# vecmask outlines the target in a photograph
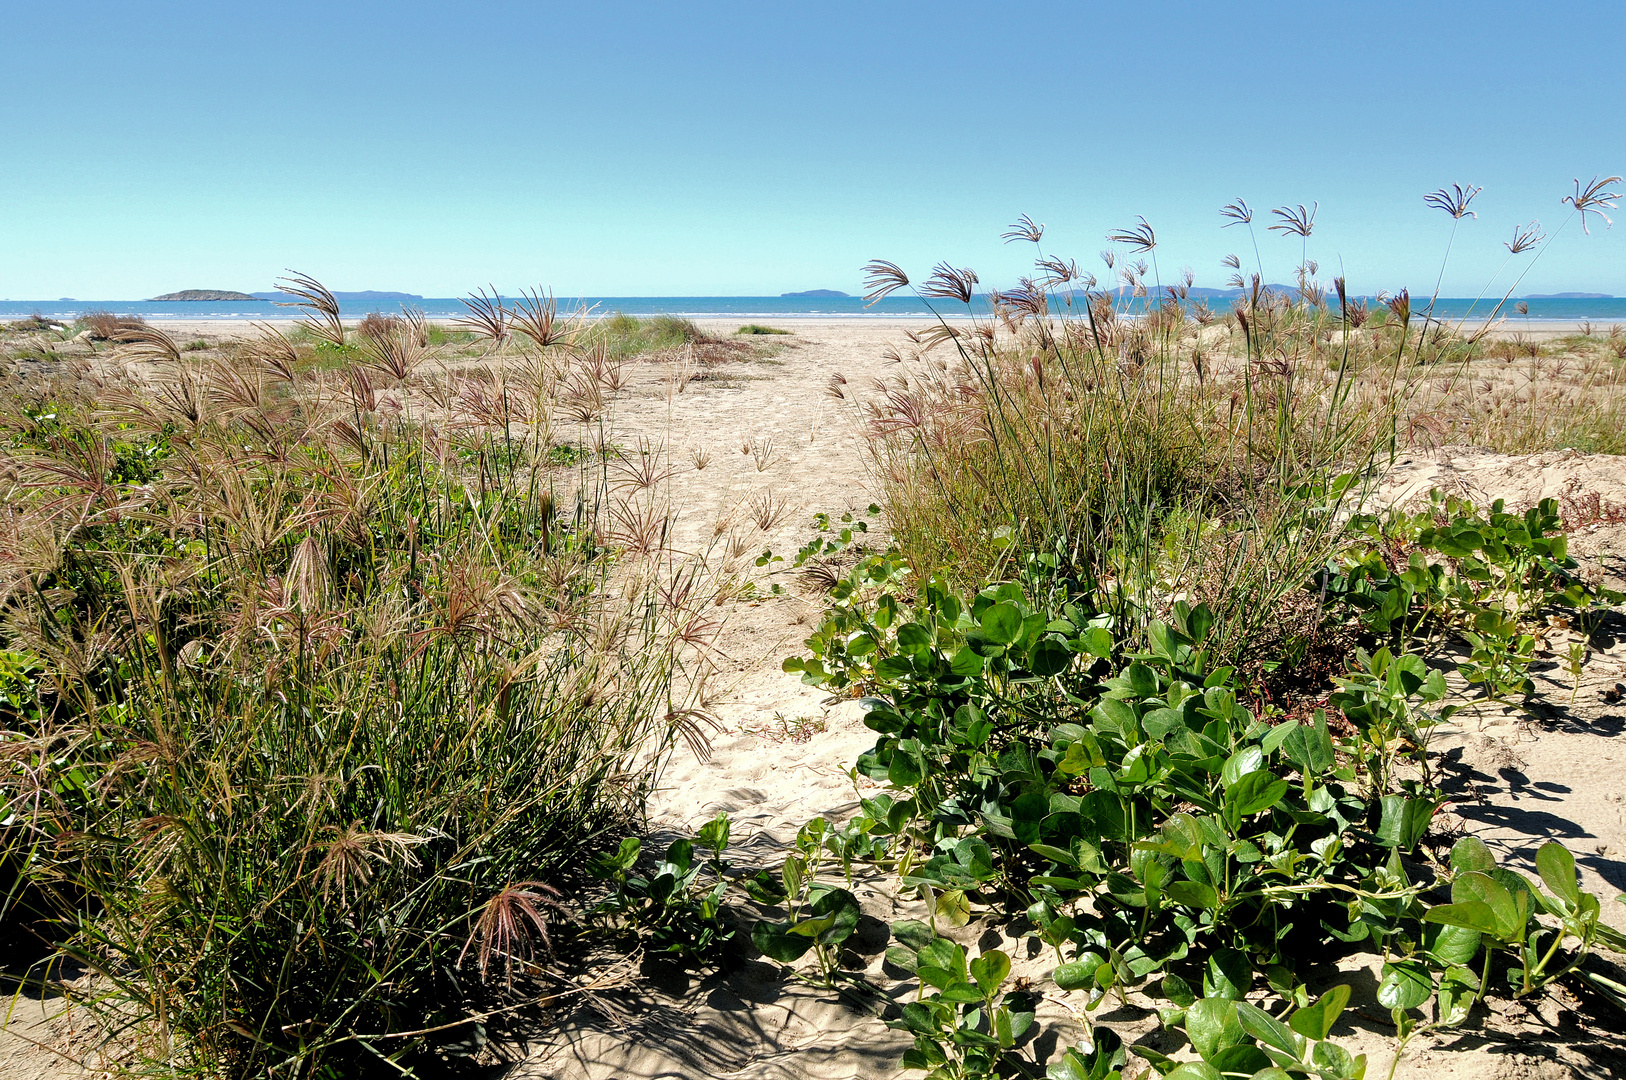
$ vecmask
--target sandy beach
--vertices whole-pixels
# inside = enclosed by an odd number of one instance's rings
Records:
[[[1333,5],[1091,4],[503,4],[238,5],[189,3],[8,7],[6,258],[0,260],[0,1080],[1626,1080],[1626,179],[1622,5],[1417,4],[1356,19]]]
[[[707,704],[719,723],[703,756],[680,748],[649,807],[649,833],[655,842],[725,811],[734,821],[734,864],[769,863],[811,816],[842,821],[875,786],[851,773],[854,759],[874,742],[857,701],[834,700],[779,668],[819,619],[821,596],[798,583],[788,557],[811,536],[814,514],[863,516],[876,497],[866,471],[861,419],[854,402],[904,373],[886,350],[906,347],[913,320],[780,320],[770,354],[685,371],[675,358],[629,363],[630,383],[613,401],[607,419],[617,445],[665,454],[680,549],[718,549],[737,537],[743,567],[765,549],[788,558],[753,571],[757,597],[730,603],[716,648],[718,674]],[[1438,747],[1455,795],[1439,827],[1482,836],[1502,858],[1527,870],[1537,844],[1557,837],[1574,853],[1586,887],[1608,898],[1626,888],[1626,797],[1620,791],[1626,704],[1606,704],[1600,694],[1626,678],[1626,624],[1615,622],[1577,689],[1550,663],[1540,675],[1535,719],[1467,719],[1443,728]],[[631,1021],[584,1010],[533,1044],[508,1076],[556,1080],[720,1076],[738,1079],[885,1077],[905,1041],[855,1004],[798,984],[782,985],[758,962],[734,974],[674,985],[627,1001]],[[1415,502],[1434,488],[1521,503],[1580,490],[1626,505],[1626,461],[1568,451],[1516,456],[1446,448],[1402,457],[1384,481],[1378,501]],[[1444,1048],[1458,1037],[1413,1045],[1398,1076],[1482,1080],[1568,1076],[1597,1051],[1597,1034],[1532,1006],[1528,1012],[1500,1018],[1478,1049]],[[1616,558],[1626,527],[1603,524],[1577,534],[1571,549],[1618,588],[1625,584]],[[0,1034],[0,1075],[23,1077],[62,1075],[59,1064],[14,1035]],[[919,901],[897,895],[878,877],[856,887],[867,917],[883,923],[918,914]],[[1132,994],[1123,1008],[1097,1017],[1133,1039],[1155,1028],[1151,999]],[[1358,955],[1322,975],[1352,981],[1370,1000],[1378,958]],[[162,326],[179,340],[194,334],[210,340],[247,333],[248,325],[172,321]],[[1381,1023],[1358,1021],[1350,1045],[1386,1064],[1389,1038]],[[31,1039],[66,1037],[59,1027],[37,1021],[25,999],[15,1021]],[[1085,1034],[1076,1018],[1053,1004],[1041,1016],[1065,1041]],[[1019,973],[1041,974],[1046,960],[1013,939]],[[865,972],[879,986],[892,988],[876,949]],[[706,320],[699,325],[710,334],[732,335],[737,320]],[[1626,928],[1626,906],[1607,903],[1604,920]],[[752,516],[764,500],[777,509],[764,529]],[[844,400],[825,392],[837,374],[847,381]]]

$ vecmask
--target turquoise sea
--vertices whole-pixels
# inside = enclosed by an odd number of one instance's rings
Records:
[[[621,312],[634,315],[672,314],[681,316],[756,319],[807,317],[928,317],[933,315],[919,298],[894,295],[869,306],[861,298],[749,297],[558,297],[561,309],[588,308],[594,316]],[[141,300],[0,300],[0,320],[23,319],[34,313],[68,322],[86,312],[101,310],[144,317],[149,320],[272,320],[300,318],[300,310],[263,301],[205,302],[157,302]],[[1626,297],[1594,299],[1531,299],[1528,316],[1517,314],[1511,301],[1501,312],[1511,325],[1590,321],[1605,327],[1616,322],[1626,324]],[[341,303],[344,316],[358,318],[372,311],[396,312],[404,305],[421,309],[429,318],[442,320],[460,317],[467,312],[459,298],[427,298],[404,301],[361,301]],[[1497,299],[1441,298],[1435,304],[1434,315],[1449,320],[1489,314]],[[934,300],[937,310],[947,316],[965,315],[965,305]],[[1206,301],[1212,310],[1223,311],[1231,305],[1228,298],[1211,298]],[[976,314],[987,314],[987,303],[980,297],[972,301]],[[1420,311],[1427,301],[1414,298],[1414,311]]]

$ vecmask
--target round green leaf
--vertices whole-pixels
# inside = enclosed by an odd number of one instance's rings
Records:
[[[1286,794],[1290,785],[1284,780],[1265,770],[1258,770],[1244,775],[1226,791],[1225,800],[1228,808],[1236,820],[1273,808]]]
[[[970,962],[969,969],[972,978],[985,995],[992,994],[1004,981],[1009,975],[1011,968],[1010,956],[998,949],[984,953]]]
[[[1471,900],[1458,903],[1435,905],[1424,916],[1425,922],[1484,933],[1497,934],[1499,928],[1495,911],[1486,903],[1479,900]]]
[[[899,626],[896,632],[898,652],[913,655],[928,651],[932,644],[932,633],[924,626],[913,621]]]
[[[1016,640],[1021,630],[1022,618],[1018,609],[1012,603],[1005,602],[994,605],[984,612],[980,624],[981,631],[988,640],[999,645],[1007,645]]]
[[[1158,686],[1156,675],[1152,668],[1137,659],[1125,669],[1123,677],[1135,695],[1142,698],[1154,696],[1157,692]]]
[[[1453,910],[1477,902],[1490,910],[1494,927],[1474,926],[1505,940],[1515,940],[1523,931],[1525,919],[1521,918],[1517,904],[1512,894],[1505,885],[1485,873],[1475,871],[1459,875],[1452,885]]]
[[[1322,1075],[1341,1078],[1353,1077],[1359,1074],[1357,1069],[1364,1069],[1364,1055],[1359,1059],[1353,1058],[1347,1050],[1333,1042],[1319,1042],[1314,1045],[1311,1055],[1312,1062],[1322,1071]]]
[[[1190,880],[1177,880],[1166,884],[1163,888],[1163,894],[1176,903],[1190,907],[1213,910],[1218,908],[1218,897],[1213,887],[1204,883]]]
[[[1204,992],[1206,997],[1228,999],[1232,1001],[1242,1000],[1252,987],[1254,974],[1247,957],[1236,949],[1221,949],[1210,956],[1204,971]]]
[[[1226,760],[1221,772],[1221,780],[1224,787],[1229,788],[1234,785],[1245,776],[1263,768],[1265,754],[1261,746],[1248,745],[1234,753]]]
[[[1071,666],[1073,654],[1063,642],[1047,636],[1035,643],[1027,666],[1036,676],[1051,677],[1066,671]]]
[[[1580,894],[1573,856],[1563,844],[1555,840],[1549,840],[1538,850],[1536,864],[1543,883],[1557,896],[1569,902],[1572,907],[1579,903]]]
[[[1301,1052],[1300,1045],[1293,1032],[1288,1026],[1258,1007],[1244,1001],[1237,1003],[1238,1017],[1246,1032],[1262,1043],[1295,1059],[1299,1057]],[[1244,1070],[1251,1072],[1255,1069]]]
[[[1182,1008],[1188,1008],[1195,1003],[1197,999],[1196,995],[1184,979],[1174,973],[1166,973],[1162,981],[1162,994],[1176,1005]]]
[[[1243,1044],[1225,1048],[1216,1053],[1209,1063],[1223,1074],[1230,1075],[1249,1075],[1272,1066],[1272,1059],[1255,1045]]]
[[[1085,652],[1097,657],[1107,657],[1111,655],[1113,647],[1113,640],[1109,631],[1100,627],[1092,627],[1082,635],[1081,640]]]
[[[937,917],[946,919],[952,927],[963,927],[970,921],[970,904],[965,892],[959,889],[952,889],[938,895],[934,910]]]
[[[1443,1026],[1453,1026],[1467,1019],[1478,988],[1478,977],[1467,967],[1458,965],[1448,969],[1441,979],[1437,1004],[1437,1022]]]
[[[1424,1004],[1434,992],[1434,985],[1430,971],[1425,965],[1411,961],[1399,961],[1385,964],[1382,969],[1383,977],[1377,992],[1377,1000],[1384,1008],[1406,1010],[1417,1008]]]
[[[753,928],[751,939],[754,946],[764,955],[781,963],[790,963],[805,954],[812,946],[814,940],[807,936],[790,933],[784,924],[762,921]]]
[[[1234,1002],[1223,998],[1206,997],[1199,1000],[1187,1010],[1186,1025],[1187,1035],[1198,1054],[1206,1060],[1212,1059],[1220,1050],[1243,1043],[1248,1039],[1237,1016]]]
[[[1426,926],[1425,931],[1434,931],[1430,935],[1429,950],[1432,955],[1446,965],[1457,965],[1470,963],[1478,953],[1481,941],[1481,932],[1477,929],[1456,925],[1439,925],[1438,927]]]
[[[1095,986],[1095,971],[1100,965],[1100,958],[1090,955],[1084,958],[1060,965],[1052,972],[1052,979],[1061,990],[1066,991],[1088,989]]]

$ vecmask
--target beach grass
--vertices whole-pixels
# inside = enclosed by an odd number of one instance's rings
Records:
[[[709,337],[690,319],[667,315],[643,317],[614,313],[605,317],[588,322],[583,332],[583,344],[587,346],[602,345],[613,358],[622,358],[666,351],[709,342]]]
[[[274,331],[224,357],[195,359],[155,328],[126,346],[160,371],[150,381],[81,372],[5,384],[0,401],[10,508],[4,599],[6,762],[0,789],[13,812],[0,834],[9,865],[27,867],[27,899],[59,954],[99,976],[75,1002],[115,1040],[118,1067],[180,1075],[347,1075],[424,1055],[442,1026],[537,978],[581,853],[636,818],[665,753],[695,725],[687,658],[702,631],[682,612],[705,603],[700,571],[649,543],[646,492],[610,484],[607,457],[574,448],[601,438],[604,403],[571,379],[574,351],[513,357],[514,368],[460,377],[436,375],[414,327],[391,323],[354,342],[298,345]],[[326,347],[332,364],[301,362]]]

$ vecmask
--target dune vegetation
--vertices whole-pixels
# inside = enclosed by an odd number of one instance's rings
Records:
[[[674,318],[582,320],[536,292],[511,303],[479,292],[460,327],[433,327],[412,313],[347,326],[319,282],[294,278],[307,320],[229,347],[188,350],[156,327],[108,317],[121,366],[73,361],[6,381],[0,401],[5,512],[0,550],[0,875],[7,927],[41,948],[18,982],[48,983],[97,1024],[106,1067],[147,1075],[427,1075],[449,1069],[508,1018],[593,1002],[596,973],[643,956],[691,969],[726,969],[751,956],[852,1000],[880,1001],[850,949],[863,916],[854,881],[883,880],[914,907],[890,926],[882,973],[915,989],[875,1015],[907,1034],[898,1069],[935,1078],[1022,1076],[1106,1080],[1149,1069],[1172,1079],[1393,1076],[1413,1038],[1476,1023],[1488,1003],[1533,999],[1557,986],[1626,1015],[1621,935],[1559,841],[1540,845],[1535,879],[1499,863],[1483,842],[1433,828],[1444,801],[1432,736],[1452,716],[1524,710],[1538,649],[1582,671],[1602,621],[1621,601],[1568,553],[1572,504],[1381,506],[1373,494],[1397,453],[1444,443],[1620,451],[1623,332],[1545,342],[1438,321],[1426,299],[1352,297],[1308,258],[1315,214],[1299,206],[1274,212],[1301,249],[1296,290],[1274,293],[1233,259],[1243,298],[1222,312],[1157,279],[1158,236],[1144,221],[1113,235],[1109,285],[1042,249],[1043,228],[1024,218],[1007,238],[1038,248],[1035,272],[977,316],[977,275],[943,263],[920,281],[886,261],[870,265],[871,297],[913,289],[932,314],[897,355],[902,376],[866,389],[833,375],[828,394],[863,433],[886,537],[827,521],[793,561],[823,612],[784,669],[840,699],[861,697],[875,741],[852,774],[871,785],[850,817],[810,820],[772,863],[742,863],[725,816],[650,852],[640,814],[669,754],[704,750],[713,640],[732,597],[757,596],[720,530],[713,548],[677,551],[663,489],[671,458],[616,442],[614,407],[640,357],[678,356],[674,396],[701,365],[759,349]],[[1377,1001],[1393,1035],[1391,1061],[1369,1066],[1336,1032],[1351,988],[1308,989],[1306,965],[1359,951],[1382,955]],[[1133,992],[1157,1000],[1167,1051],[1125,1042],[1104,1022],[1074,1046],[1041,1039],[1040,1001],[1063,1001],[1085,1026]],[[48,356],[80,331],[41,322],[9,333],[15,358]],[[1575,190],[1574,218],[1614,206],[1613,179]],[[1429,197],[1460,222],[1473,188]],[[1545,251],[1534,232],[1517,233],[1509,259]],[[1017,956],[967,928],[1031,943]]]
[[[320,286],[304,281],[315,314],[299,347],[273,329],[229,355],[195,359],[156,327],[123,327],[124,355],[143,365],[143,378],[78,373],[6,387],[5,826],[12,920],[30,920],[67,962],[102,976],[80,1005],[100,1015],[133,1060],[236,1075],[339,1073],[414,1049],[414,1030],[440,1031],[544,947],[579,850],[629,826],[674,739],[698,737],[690,653],[705,637],[703,566],[658,558],[661,523],[597,442],[614,368],[587,368],[568,347],[580,326],[540,311],[508,341],[511,362],[495,372],[429,375],[427,329],[415,319],[375,320],[347,332]]]

